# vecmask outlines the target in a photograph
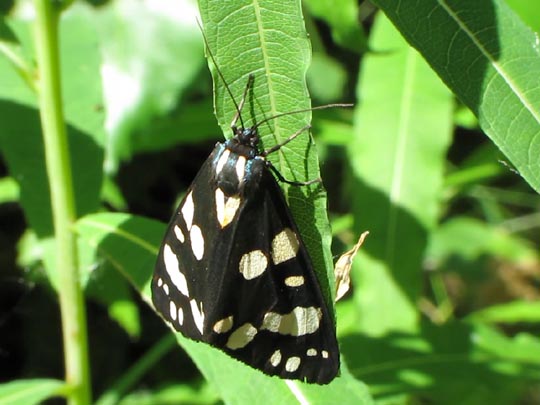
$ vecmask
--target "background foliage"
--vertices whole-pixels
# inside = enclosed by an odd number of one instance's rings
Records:
[[[115,1],[65,2],[60,28],[63,93],[78,220],[74,230],[78,236],[80,270],[87,303],[93,395],[98,403],[252,403],[254,398],[267,403],[504,403],[540,403],[540,266],[538,254],[540,217],[540,101],[539,6],[523,0],[426,0],[415,2],[333,0],[277,1]],[[315,146],[306,135],[291,144],[275,161],[286,178],[311,179],[321,174],[328,194],[318,187],[284,189],[330,301],[332,258],[347,250],[365,229],[371,232],[353,265],[353,290],[335,306],[343,364],[342,376],[327,386],[312,386],[266,377],[217,351],[172,334],[152,310],[148,286],[159,244],[169,216],[215,142],[228,135],[234,109],[219,80],[213,88],[196,19],[199,9],[209,45],[234,94],[240,94],[250,72],[256,75],[249,120],[331,102],[355,102],[355,108],[313,112]],[[0,154],[3,172],[0,181],[0,380],[0,403],[37,403],[49,397],[71,395],[63,379],[61,328],[56,298],[63,288],[57,272],[49,188],[36,93],[39,89],[32,24],[32,4],[22,0],[2,3],[0,22]],[[276,144],[311,120],[310,112],[280,119],[261,129],[264,146]]]

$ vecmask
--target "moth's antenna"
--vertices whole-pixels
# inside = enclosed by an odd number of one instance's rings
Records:
[[[335,104],[329,104],[321,106],[314,107],[307,109],[303,109],[277,114],[273,116],[264,119],[253,126],[253,129],[257,129],[261,125],[271,120],[284,116],[305,112],[316,110],[320,110],[325,109],[339,107],[351,107],[355,105],[351,104],[344,104],[339,103]]]
[[[230,126],[235,132],[236,128],[236,122],[239,118],[243,129],[244,125],[241,116],[241,110],[242,110],[249,90],[253,84],[254,79],[254,75],[253,74],[249,74],[248,79],[248,81],[244,90],[239,106],[236,113],[231,122]]]
[[[222,73],[219,68],[212,52],[209,46],[207,38],[205,34],[202,26],[199,20],[197,18],[197,23],[201,31],[207,51],[215,67],[217,72],[234,104],[237,111],[237,114],[232,122],[234,123],[238,117],[239,118],[243,129],[244,128],[244,124],[243,120],[241,116],[241,110],[232,93]],[[252,81],[251,77],[248,82],[248,86],[246,88],[243,99],[241,103],[243,107],[245,95]],[[233,124],[230,125],[233,126]]]

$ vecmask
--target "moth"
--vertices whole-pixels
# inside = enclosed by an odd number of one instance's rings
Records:
[[[219,69],[217,70],[237,110],[231,125],[233,138],[217,144],[199,171],[171,219],[160,248],[151,287],[154,306],[174,328],[188,338],[210,344],[238,360],[269,375],[326,385],[339,373],[340,357],[334,322],[322,293],[309,256],[277,180],[297,185],[310,184],[287,181],[266,158],[308,128],[302,128],[282,143],[266,150],[260,150],[258,128],[267,119],[246,128],[240,112],[254,78],[250,76],[240,104],[236,102]],[[239,118],[241,126],[235,126]]]

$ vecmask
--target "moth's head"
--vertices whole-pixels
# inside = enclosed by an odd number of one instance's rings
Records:
[[[238,128],[234,127],[233,130],[235,136],[240,144],[253,148],[258,149],[258,144],[260,139],[258,133],[257,128],[253,127],[245,128]]]

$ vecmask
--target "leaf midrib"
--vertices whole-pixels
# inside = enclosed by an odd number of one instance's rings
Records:
[[[398,142],[395,151],[393,160],[394,164],[391,179],[391,184],[389,196],[390,201],[388,217],[388,231],[386,251],[386,257],[392,268],[395,256],[395,242],[399,239],[397,235],[397,215],[402,188],[402,184],[404,169],[406,158],[406,147],[409,130],[408,131],[412,110],[411,103],[415,78],[415,69],[417,58],[416,53],[410,48],[408,48],[406,61],[405,76],[402,95],[399,108],[400,114],[398,128],[397,127],[398,134],[397,138]]]
[[[469,38],[478,49],[482,55],[484,55],[496,71],[501,77],[511,90],[522,103],[526,109],[536,121],[536,122],[540,124],[540,111],[537,112],[534,108],[532,101],[528,99],[520,87],[511,78],[488,50],[484,47],[482,43],[467,26],[463,20],[456,14],[444,0],[440,0],[440,5],[456,23]]]

